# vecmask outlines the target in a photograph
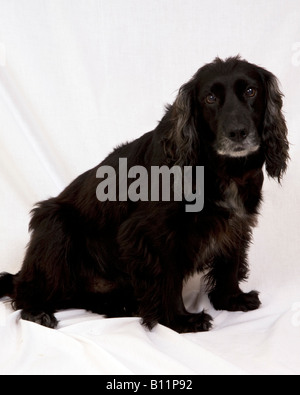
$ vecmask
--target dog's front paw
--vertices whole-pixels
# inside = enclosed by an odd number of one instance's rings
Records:
[[[212,325],[212,317],[208,314],[203,311],[201,313],[195,314],[188,313],[188,314],[178,316],[175,322],[168,326],[172,329],[180,333],[198,332],[207,331],[211,329]]]
[[[261,303],[259,299],[257,291],[252,291],[248,293],[240,293],[233,295],[226,296],[216,293],[218,292],[212,291],[209,296],[211,301],[213,305],[216,310],[240,311],[248,312],[247,311],[258,309]]]

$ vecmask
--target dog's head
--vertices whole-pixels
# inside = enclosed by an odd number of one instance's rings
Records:
[[[200,68],[190,81],[182,86],[176,99],[170,110],[173,114],[174,126],[172,133],[179,162],[187,162],[189,158],[195,158],[195,150],[202,143],[210,146],[213,151],[218,155],[231,158],[248,156],[259,151],[264,153],[267,174],[280,180],[287,166],[288,152],[287,130],[282,111],[282,95],[279,89],[276,77],[268,71],[260,67],[242,60],[238,56],[223,61],[218,58],[213,62]]]

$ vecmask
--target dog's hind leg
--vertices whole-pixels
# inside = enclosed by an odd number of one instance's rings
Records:
[[[32,311],[22,310],[21,313],[21,318],[28,321],[34,322],[46,327],[54,329],[58,324],[58,322],[54,315],[54,313],[41,311],[43,312],[36,311]]]
[[[21,270],[14,278],[14,292],[12,298],[14,309],[22,309],[21,316],[24,319],[35,322],[48,327],[53,328],[57,325],[57,321],[53,313],[60,307],[63,302],[69,299],[76,286],[76,282],[78,269],[75,261],[77,251],[78,241],[74,236],[75,232],[72,232],[72,225],[76,220],[76,215],[69,209],[57,203],[55,199],[51,199],[40,203],[34,210],[30,226],[32,233]]]
[[[182,298],[182,287],[186,272],[184,266],[189,266],[187,255],[175,236],[167,240],[172,230],[168,229],[164,232],[163,226],[152,229],[144,215],[141,219],[136,214],[122,225],[118,238],[121,256],[123,260],[124,269],[130,277],[138,305],[138,313],[141,317],[144,325],[151,330],[158,322],[178,332],[187,332],[208,331],[211,326],[211,317],[203,311],[198,314],[191,314],[185,308]]]

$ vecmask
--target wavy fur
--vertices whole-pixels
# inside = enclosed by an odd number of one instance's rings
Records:
[[[167,107],[166,114],[155,129],[132,142],[118,147],[98,166],[79,176],[57,197],[38,203],[33,210],[30,224],[31,238],[20,272],[14,276],[3,273],[0,277],[0,296],[9,295],[16,309],[22,309],[21,317],[52,328],[58,324],[54,314],[57,310],[69,307],[79,307],[112,317],[134,315],[140,316],[144,325],[151,329],[158,322],[180,332],[208,330],[211,326],[211,317],[203,311],[196,314],[189,313],[184,306],[181,293],[183,281],[197,271],[207,270],[207,288],[211,302],[216,309],[239,310],[246,311],[258,308],[260,304],[257,292],[243,293],[238,284],[248,276],[247,253],[262,197],[263,167],[265,163],[267,173],[280,181],[287,167],[288,153],[287,128],[281,111],[282,97],[275,77],[268,71],[235,57],[224,61],[217,59],[199,69],[192,79],[182,86],[174,103]],[[96,189],[99,182],[95,175],[100,165],[115,166],[118,180],[118,158],[127,158],[128,166],[141,165],[149,170],[152,165],[204,166],[205,176],[204,209],[196,213],[187,213],[184,209],[186,202],[105,201],[100,203],[96,198]]]

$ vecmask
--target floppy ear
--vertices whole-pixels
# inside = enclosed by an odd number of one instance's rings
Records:
[[[195,88],[195,82],[193,77],[192,79],[181,87],[175,101],[172,106],[169,107],[166,117],[171,123],[169,132],[164,140],[165,151],[169,159],[175,164],[181,166],[190,165],[194,165],[197,163],[198,153],[198,145],[199,141],[196,128],[196,123]]]
[[[270,177],[277,178],[279,183],[283,175],[286,170],[289,157],[288,153],[289,145],[287,138],[287,129],[285,120],[281,110],[282,108],[282,94],[279,89],[277,78],[271,73],[264,70],[264,76],[266,92],[266,106],[263,129],[262,139],[264,151],[266,159],[266,170]]]

